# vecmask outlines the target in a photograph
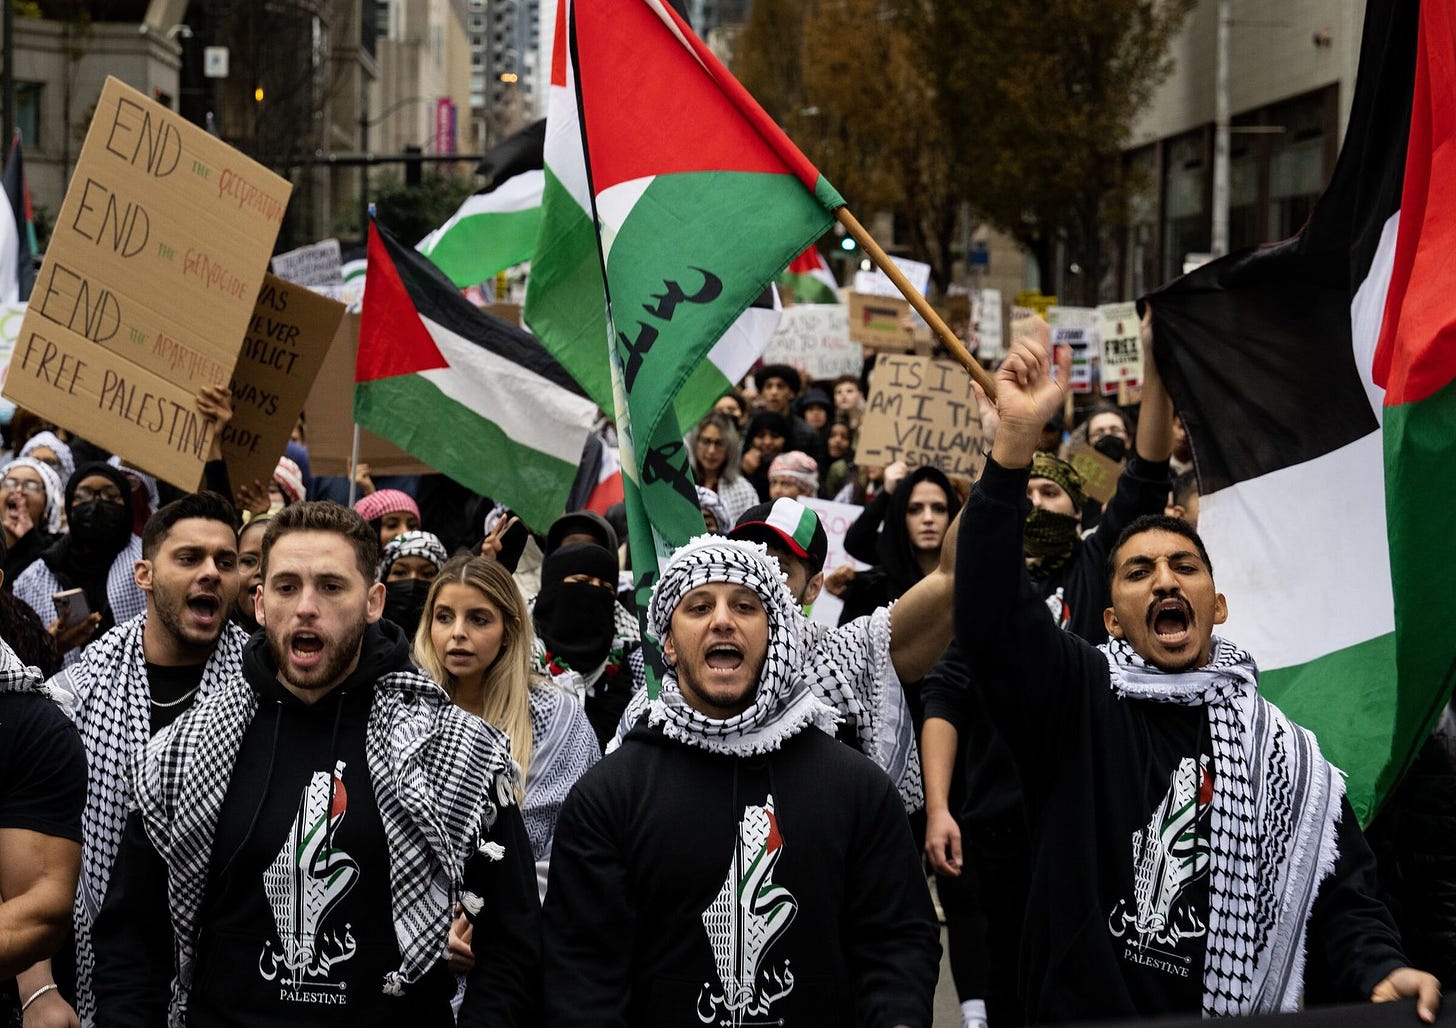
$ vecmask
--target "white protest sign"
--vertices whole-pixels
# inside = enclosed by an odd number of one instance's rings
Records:
[[[987,288],[975,290],[972,294],[971,317],[971,330],[977,344],[975,352],[979,358],[994,359],[1000,356],[1005,348],[1003,332],[1002,298],[1000,290]]]
[[[0,387],[3,387],[5,379],[27,307],[26,303],[22,301],[0,303],[0,366]],[[7,420],[14,415],[15,404],[7,399],[0,398],[0,417]]]
[[[1100,324],[1101,346],[1101,372],[1104,391],[1116,391],[1121,383],[1132,385],[1142,382],[1143,361],[1140,343],[1140,328],[1135,302],[1100,305],[1097,309]]]
[[[844,550],[844,539],[848,530],[864,510],[861,506],[814,498],[802,498],[799,502],[815,512],[825,530],[828,542],[827,554],[823,570],[826,575],[847,563],[862,571],[870,566],[853,558]],[[832,626],[836,626],[843,604],[840,599],[822,591],[813,605],[810,617],[812,621]]]
[[[1077,394],[1088,394],[1092,392],[1092,363],[1097,347],[1099,319],[1097,310],[1092,308],[1053,306],[1048,309],[1047,320],[1050,327],[1052,345],[1069,345],[1071,352],[1070,391]]]
[[[795,368],[810,379],[831,379],[844,374],[859,375],[863,368],[863,348],[849,339],[849,307],[841,304],[796,304],[784,308],[778,327],[763,355],[766,364],[786,364]]]
[[[337,286],[343,284],[340,242],[335,238],[330,238],[277,255],[272,260],[272,271],[278,277],[299,285],[308,286]]]
[[[900,291],[886,274],[876,267],[870,271],[856,271],[853,287],[854,291],[865,294],[886,297],[901,297]],[[892,257],[893,263],[922,296],[926,295],[929,289],[931,268],[929,264],[904,258]]]

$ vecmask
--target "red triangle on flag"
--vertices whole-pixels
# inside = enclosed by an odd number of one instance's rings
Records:
[[[613,185],[653,175],[690,172],[758,172],[797,175],[812,192],[819,173],[667,4],[654,0],[608,3],[573,0],[570,15],[575,21],[578,88],[588,144],[593,188],[598,195]]]
[[[356,383],[450,367],[426,328],[372,221],[368,233],[366,285],[360,324],[360,334],[356,365]]]

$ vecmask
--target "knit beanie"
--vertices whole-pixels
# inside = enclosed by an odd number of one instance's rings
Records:
[[[1085,502],[1082,476],[1072,465],[1045,451],[1038,451],[1034,456],[1030,474],[1030,478],[1045,478],[1054,482],[1067,493],[1077,511],[1081,510]]]

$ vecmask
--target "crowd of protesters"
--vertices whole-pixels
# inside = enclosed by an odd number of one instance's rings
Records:
[[[1414,997],[1429,1021],[1456,960],[1449,784],[1456,731],[1444,718],[1407,784],[1367,842],[1316,739],[1257,697],[1257,659],[1215,633],[1234,598],[1216,593],[1187,439],[1158,376],[1151,337],[1139,404],[1070,406],[1041,337],[1031,334],[999,364],[995,402],[980,394],[987,466],[975,485],[930,468],[857,463],[867,378],[808,381],[792,366],[762,365],[691,428],[685,441],[704,516],[704,534],[666,559],[647,610],[632,601],[623,511],[571,510],[538,535],[501,505],[435,476],[313,478],[302,420],[270,483],[232,483],[216,450],[200,491],[186,494],[22,410],[9,422],[0,484],[0,976],[0,1022],[26,1025],[930,1025],[944,934],[963,1026],[1291,1010],[1311,1004]],[[828,542],[813,500],[861,506],[843,547],[864,566],[824,573]],[[1068,454],[1082,440],[1121,469],[1110,500],[1093,501]],[[196,406],[220,430],[232,414],[226,390],[204,390]],[[843,601],[837,626],[805,616],[825,591]]]

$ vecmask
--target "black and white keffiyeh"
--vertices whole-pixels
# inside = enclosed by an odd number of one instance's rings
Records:
[[[1318,888],[1338,859],[1336,833],[1345,786],[1340,772],[1321,756],[1314,734],[1292,722],[1257,692],[1257,667],[1247,652],[1214,636],[1211,661],[1203,667],[1180,673],[1166,673],[1144,661],[1124,640],[1104,644],[1114,693],[1120,697],[1207,708],[1216,773],[1210,822],[1210,894],[1203,991],[1203,1013],[1206,1018],[1297,1010],[1303,995],[1306,929]]]
[[[382,582],[386,581],[390,568],[400,557],[411,556],[421,557],[434,564],[437,570],[448,560],[448,554],[444,546],[437,536],[429,532],[416,530],[402,533],[391,540],[384,548],[377,572],[377,580]]]
[[[890,776],[907,810],[912,812],[924,805],[923,786],[913,721],[904,693],[890,657],[891,625],[888,605],[842,626],[831,627],[807,620],[791,603],[792,617],[785,618],[784,631],[796,634],[798,658],[791,668],[795,686],[805,686],[818,701],[853,726],[860,750]],[[649,707],[646,691],[640,688],[634,694],[620,722],[616,737],[608,742],[607,753],[612,752]],[[662,695],[677,694],[676,678],[670,675],[662,686]],[[634,665],[634,681],[642,676]]]
[[[145,612],[145,596],[135,582],[134,573],[135,563],[142,558],[142,542],[139,536],[131,535],[126,545],[113,560],[108,570],[106,592],[114,622],[119,626]],[[36,560],[17,577],[13,591],[15,596],[29,605],[45,625],[49,625],[59,617],[53,598],[61,589],[60,582],[44,560]],[[76,647],[62,656],[63,665],[68,667],[80,660],[83,650]]]
[[[145,613],[118,625],[86,648],[81,659],[54,677],[49,684],[56,693],[70,695],[71,715],[82,737],[88,764],[88,784],[83,819],[83,862],[72,915],[76,950],[76,1012],[83,1023],[90,1024],[96,1013],[91,983],[95,962],[91,931],[106,892],[124,832],[129,791],[128,774],[133,757],[144,750],[151,736],[151,695],[142,643]],[[248,637],[240,628],[227,624],[204,668],[197,693],[199,703],[240,671],[242,648]]]
[[[32,692],[55,699],[55,693],[45,681],[39,668],[26,665],[4,640],[0,638],[0,694]]]
[[[39,526],[52,535],[58,534],[62,527],[62,511],[64,503],[64,484],[53,467],[32,457],[23,456],[12,460],[0,468],[0,477],[7,477],[14,467],[26,467],[36,471],[41,478],[46,498],[45,506],[42,514],[43,524]]]
[[[384,994],[397,995],[433,967],[444,953],[455,902],[460,902],[472,919],[481,911],[481,898],[463,890],[465,863],[478,852],[500,860],[500,848],[484,840],[503,808],[511,805],[522,778],[503,733],[454,705],[444,691],[426,676],[413,670],[389,673],[375,681],[365,740],[366,760],[390,855],[391,906],[402,963],[381,983]],[[169,1027],[182,1028],[193,975],[199,916],[207,885],[214,834],[241,741],[258,708],[258,696],[240,673],[157,735],[134,760],[135,801],[151,841],[167,864],[170,912],[176,939],[177,964],[169,1010]]]
[[[550,682],[539,682],[529,689],[529,700],[532,736],[532,749],[522,802],[522,814],[535,861],[540,861],[549,855],[555,824],[564,800],[575,782],[601,758],[601,751],[594,732],[582,706],[574,697]]]
[[[777,562],[761,544],[706,535],[697,537],[673,553],[654,588],[648,611],[648,628],[659,640],[667,636],[673,611],[690,590],[709,583],[730,583],[746,586],[759,596],[768,618],[767,650],[753,702],[739,714],[727,719],[709,718],[689,705],[678,690],[675,671],[668,669],[658,699],[649,706],[649,723],[661,726],[665,737],[713,752],[745,756],[775,751],[788,739],[812,724],[832,736],[839,719],[835,711],[815,697],[807,682],[794,672],[805,662],[805,636],[799,625],[801,617]]]

